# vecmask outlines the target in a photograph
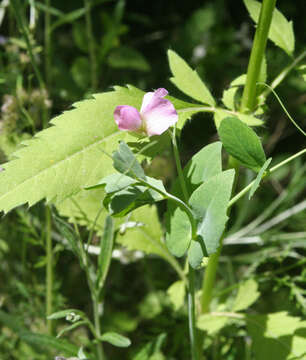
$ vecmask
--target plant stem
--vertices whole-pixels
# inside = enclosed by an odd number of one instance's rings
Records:
[[[207,266],[205,272],[203,280],[202,294],[201,299],[201,309],[202,313],[206,313],[209,312],[210,303],[212,298],[213,288],[215,281],[218,264],[219,258],[221,252],[222,246],[222,242],[223,238],[222,236],[220,243],[220,245],[216,253],[212,254],[209,258]]]
[[[91,13],[91,0],[84,0],[85,10],[86,28],[89,50],[91,73],[91,90],[94,91],[97,89],[98,82],[97,65],[97,61],[95,48],[95,41],[92,28]]]
[[[52,299],[53,291],[53,251],[52,247],[51,228],[51,211],[49,207],[50,206],[46,206],[46,213],[45,211],[46,217],[46,315],[47,317],[52,314],[53,303]],[[52,320],[48,319],[47,324],[48,335],[52,335],[53,331],[53,324]]]
[[[94,315],[94,323],[96,336],[99,338],[101,335],[100,317],[99,304],[99,300],[97,295],[95,292],[93,293],[92,294],[93,309]],[[98,360],[103,360],[104,358],[103,348],[101,343],[97,338],[97,346],[96,344]],[[90,290],[93,291],[93,289]]]
[[[247,78],[242,97],[241,107],[241,111],[246,112],[253,111],[256,105],[256,85],[258,80],[261,67],[265,51],[267,41],[274,8],[275,8],[276,0],[263,0],[259,17],[258,24],[255,35],[247,72]]]
[[[51,18],[50,9],[50,0],[45,0],[46,9],[45,14],[45,22],[44,37],[45,53],[44,51],[45,58],[44,56],[45,64],[45,76],[46,84],[48,91],[50,88],[50,82],[51,76],[50,78],[51,62],[51,39],[50,22]]]
[[[189,329],[189,333],[191,346],[192,360],[199,360],[200,358],[198,342],[198,339],[196,327],[195,306],[195,270],[190,266],[189,265],[188,277],[189,281],[188,298],[188,309]]]
[[[198,338],[196,326],[195,301],[195,270],[189,265],[188,276],[188,285],[189,283],[188,292],[188,310],[189,328],[189,332],[190,342],[191,348],[192,360],[199,360],[200,356]],[[180,183],[183,195],[184,201],[188,203],[189,196],[184,178],[183,172],[180,160],[178,148],[176,138],[176,128],[174,127],[172,135],[172,142],[175,161]]]

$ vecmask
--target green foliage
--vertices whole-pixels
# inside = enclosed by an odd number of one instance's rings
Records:
[[[150,71],[150,65],[143,55],[135,49],[126,46],[122,46],[117,49],[113,49],[108,57],[107,61],[109,65],[114,68],[127,68],[145,72]]]
[[[206,146],[193,156],[184,169],[183,172],[188,193],[193,193],[196,188],[211,177],[221,172],[221,142],[216,142]],[[190,220],[183,210],[172,202],[168,200],[168,208],[166,216],[167,221],[166,226],[166,244],[172,254],[179,257],[183,255],[187,250],[190,244],[191,232]],[[173,186],[172,193],[180,197],[181,192],[179,180],[177,179]]]
[[[269,34],[269,39],[274,42],[274,43],[285,51],[288,55],[292,55],[294,51],[295,45],[295,41],[292,21],[288,21],[285,17],[279,10],[275,9],[273,15],[270,29]],[[258,1],[252,0],[243,0],[249,12],[251,17],[256,24],[259,18],[260,11],[261,5]]]
[[[179,89],[184,93],[192,98],[205,104],[208,104],[215,107],[215,101],[210,92],[206,86],[202,81],[198,75],[196,71],[192,70],[184,60],[172,50],[168,50],[168,55],[169,63],[171,71],[174,77],[170,79],[175,85]]]
[[[210,335],[214,335],[222,329],[228,322],[228,317],[226,316],[219,316],[208,314],[204,314],[200,315],[197,321],[197,326],[200,330],[205,331]]]
[[[240,311],[245,310],[249,307],[257,300],[260,295],[257,282],[253,279],[249,279],[239,285],[238,292],[233,305],[232,310],[235,311]]]
[[[35,333],[28,331],[26,327],[20,323],[21,322],[12,315],[8,314],[1,310],[0,311],[0,322],[6,326],[11,329],[18,335],[19,339],[31,345],[38,347],[42,350],[49,349],[56,349],[63,352],[67,355],[75,355],[77,352],[77,347],[64,340],[57,339],[51,336],[44,334]]]
[[[263,124],[263,121],[253,115],[236,112],[234,114],[225,110],[221,109],[216,109],[214,113],[214,119],[216,126],[217,129],[219,129],[221,122],[225,119],[231,116],[235,115],[242,122],[243,122],[249,126],[258,126]]]
[[[100,336],[101,341],[110,343],[111,344],[118,347],[127,347],[131,345],[131,340],[126,337],[114,332],[107,332]]]
[[[247,323],[248,329],[253,341],[252,345],[256,360],[260,360],[277,359],[281,360],[298,359],[304,359],[306,352],[306,339],[305,335],[306,325],[305,321],[301,321],[299,318],[290,316],[285,312],[278,312],[273,314],[263,315],[247,315]]]
[[[266,170],[271,162],[272,160],[272,158],[268,158],[260,170],[257,175],[254,183],[250,190],[249,195],[249,200],[250,200],[258,188],[260,183],[262,179],[265,174]]]
[[[182,307],[184,303],[185,296],[186,290],[186,286],[184,282],[182,281],[176,281],[168,288],[167,293],[169,296],[170,300],[174,307],[175,312],[176,311]]]
[[[118,104],[128,104],[139,109],[144,92],[132,87],[116,87],[114,91],[95,95],[93,99],[74,104],[75,109],[64,113],[51,121],[52,127],[36,134],[35,138],[24,143],[25,147],[17,151],[14,155],[16,159],[1,166],[6,170],[1,173],[0,180],[0,209],[6,212],[19,205],[27,203],[31,206],[43,198],[58,203],[78,192],[83,188],[96,184],[102,177],[108,175],[112,170],[111,161],[107,155],[116,149],[118,141],[122,139],[130,141],[134,138],[126,132],[119,131],[113,119],[113,111]],[[183,115],[184,120],[188,118]],[[186,102],[180,105],[185,106]]]
[[[113,164],[115,169],[121,173],[125,175],[129,176],[133,178],[137,177],[141,179],[145,179],[145,175],[143,170],[136,158],[130,149],[127,144],[122,141],[119,144],[119,149],[114,152],[113,157]]]
[[[192,194],[189,202],[195,217],[198,223],[197,233],[199,236],[198,241],[192,242],[189,254],[189,263],[194,267],[198,267],[201,263],[202,259],[206,252],[210,255],[216,251],[220,243],[220,239],[225,227],[228,218],[227,211],[228,202],[230,198],[235,174],[234,170],[227,170],[210,178],[195,190]]]
[[[237,118],[232,117],[230,118],[225,118],[222,122],[218,130],[219,135],[222,142],[227,152],[241,162],[241,164],[258,172],[264,164],[266,160],[265,154],[260,141],[258,137],[255,132]]]
[[[97,285],[97,288],[101,290],[105,281],[109,268],[111,260],[113,248],[114,238],[114,224],[113,219],[109,216],[107,216],[105,222],[104,231],[101,237],[100,242],[100,253],[98,259]]]

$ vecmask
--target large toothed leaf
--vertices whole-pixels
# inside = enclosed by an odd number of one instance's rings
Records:
[[[173,75],[173,78],[170,79],[176,86],[178,88],[187,95],[196,100],[209,105],[213,106],[215,105],[215,101],[210,92],[199,76],[196,71],[192,70],[186,62],[177,54],[174,51],[170,50],[168,52],[168,56],[170,68]]]
[[[102,178],[112,172],[112,161],[105,153],[110,154],[117,149],[119,140],[136,141],[129,133],[119,131],[114,121],[113,114],[116,105],[128,104],[139,109],[141,104],[144,93],[139,89],[132,87],[116,87],[114,91],[94,95],[94,99],[86,100],[74,104],[74,109],[63,113],[51,121],[52,127],[38,133],[32,140],[25,142],[25,146],[15,153],[15,160],[5,164],[1,165],[5,170],[0,173],[0,211],[7,212],[17,206],[27,203],[31,206],[42,199],[59,203],[63,200],[79,192],[82,188],[95,184]],[[185,107],[184,103],[178,102],[177,108],[178,112]]]
[[[292,21],[288,21],[285,17],[279,10],[275,9],[273,15],[269,33],[269,39],[272,41],[290,55],[294,52],[295,42],[293,27]],[[244,0],[244,2],[252,19],[256,24],[258,21],[261,7],[261,3],[257,1],[251,0]]]

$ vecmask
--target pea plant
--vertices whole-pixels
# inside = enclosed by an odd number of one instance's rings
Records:
[[[52,119],[49,127],[39,132],[16,152],[13,160],[1,165],[0,184],[0,208],[5,213],[23,204],[33,205],[46,198],[48,238],[47,269],[49,264],[47,303],[48,326],[51,330],[55,320],[69,322],[55,337],[35,334],[36,341],[50,344],[60,352],[55,359],[76,356],[80,359],[109,359],[103,346],[105,342],[122,348],[133,346],[129,338],[116,332],[103,329],[103,306],[114,245],[117,241],[130,249],[159,256],[173,268],[179,278],[167,290],[176,310],[183,308],[186,297],[188,313],[189,358],[193,360],[210,359],[205,350],[208,334],[210,339],[229,323],[237,332],[244,328],[252,340],[252,354],[236,355],[246,359],[301,359],[305,357],[306,341],[303,332],[305,325],[301,318],[282,312],[259,314],[247,311],[260,295],[257,283],[253,278],[246,279],[235,286],[237,293],[233,301],[221,306],[214,299],[216,277],[229,219],[233,218],[231,210],[238,200],[247,195],[249,202],[262,182],[277,170],[305,153],[304,149],[271,166],[272,158],[267,158],[260,137],[254,131],[268,120],[266,100],[272,94],[299,132],[305,136],[303,129],[293,120],[274,90],[306,55],[305,51],[297,57],[268,85],[265,52],[268,39],[290,56],[294,57],[294,37],[293,26],[275,6],[276,0],[263,0],[262,4],[253,0],[245,0],[245,4],[257,27],[246,73],[233,80],[229,88],[224,90],[220,105],[198,74],[174,51],[168,50],[168,59],[172,76],[170,81],[191,100],[185,101],[172,97],[164,87],[146,93],[131,85],[114,87],[112,91],[92,95],[92,98],[75,103],[74,108]],[[66,247],[74,253],[87,280],[94,318],[79,309],[56,310],[52,305],[52,263],[54,255],[51,234],[51,221],[58,230]],[[192,157],[183,168],[180,155],[179,137],[185,123],[197,112],[212,113],[219,140],[206,145]],[[177,173],[177,178],[170,188],[159,179],[147,175],[142,162],[151,160],[165,149],[172,149]],[[81,326],[86,326],[91,336],[92,344],[79,347],[58,338]],[[240,190],[237,186],[241,166],[253,171],[253,179]],[[164,359],[149,351],[137,354],[133,359]],[[163,200],[168,207],[160,219],[155,205]],[[95,256],[91,254],[93,234],[101,239]],[[91,229],[88,239],[83,239],[79,228],[82,224]],[[68,216],[70,224],[62,219]],[[203,278],[202,287],[198,281]]]

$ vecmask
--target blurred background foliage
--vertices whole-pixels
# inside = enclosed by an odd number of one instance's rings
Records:
[[[166,55],[167,49],[174,49],[198,72],[217,99],[221,100],[222,92],[233,79],[246,71],[254,31],[254,27],[242,1],[182,1],[98,0],[50,1],[50,19],[46,13],[48,1],[3,1],[0,6],[0,95],[2,102],[0,114],[0,161],[6,161],[21,142],[45,127],[47,119],[71,108],[72,103],[88,97],[95,92],[107,91],[114,85],[132,84],[147,91],[161,87],[167,88],[171,95],[186,99],[168,80],[170,75]],[[233,295],[230,289],[246,277],[254,277],[258,283],[261,295],[251,310],[265,313],[285,310],[296,316],[305,316],[305,273],[303,269],[305,250],[305,199],[306,166],[301,159],[275,173],[256,194],[251,207],[246,199],[241,200],[233,210],[229,236],[267,211],[262,226],[255,226],[234,245],[228,245],[224,249],[216,292],[219,305],[228,303]],[[161,259],[153,256],[138,257],[118,245],[119,257],[113,261],[106,287],[103,329],[126,333],[134,343],[130,349],[119,349],[106,344],[105,351],[111,359],[189,359],[189,350],[185,307],[175,313],[167,292],[168,286],[177,280],[175,272]],[[19,332],[24,328],[36,333],[46,333],[45,314],[45,216],[43,203],[30,210],[22,207],[2,218],[0,225],[0,309],[12,315],[9,319],[0,314],[0,347],[1,359],[49,359],[59,351],[23,339]],[[89,294],[85,279],[75,258],[61,243],[55,241],[54,292],[54,309],[75,308],[91,313]],[[276,100],[271,96],[268,102],[267,122],[257,131],[262,138],[266,152],[276,163],[302,148],[305,141],[288,120]],[[249,359],[246,329],[228,324],[220,334],[205,338],[207,359]],[[217,139],[215,127],[210,114],[198,114],[188,121],[181,134],[182,157],[185,162],[204,145]],[[292,116],[305,130],[306,124],[306,83],[302,73],[294,70],[276,90]],[[297,56],[304,50],[306,41],[305,26],[306,2],[302,1],[291,2],[279,0],[277,6],[287,18],[294,21]],[[269,43],[266,56],[269,83],[291,60],[288,55]],[[149,173],[167,180],[169,184],[175,175],[168,154],[162,154],[150,164]],[[35,61],[45,86],[43,90],[34,72],[23,31],[18,23],[13,3],[18,4],[18,13],[25,27]],[[90,346],[90,337],[85,329],[80,328],[66,336],[70,342]],[[239,187],[250,180],[251,174],[242,170]],[[15,321],[22,321],[18,332],[13,325]],[[301,205],[296,212],[290,212],[297,204]],[[279,214],[284,214],[279,222],[274,221]],[[86,239],[87,229],[80,229]],[[57,330],[63,325],[59,321]],[[165,210],[161,204],[160,213]]]

